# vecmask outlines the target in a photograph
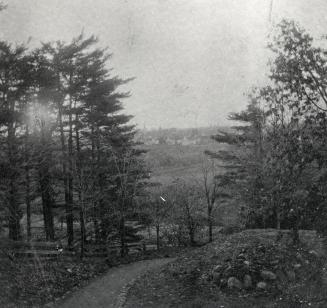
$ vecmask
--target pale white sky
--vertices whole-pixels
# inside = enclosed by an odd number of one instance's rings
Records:
[[[0,38],[14,42],[25,42],[31,37],[30,46],[36,46],[40,41],[59,40],[69,41],[84,30],[85,34],[94,34],[99,37],[101,45],[107,46],[114,55],[109,66],[114,67],[114,73],[124,77],[137,77],[126,87],[132,92],[132,96],[124,102],[127,112],[135,116],[133,121],[141,127],[189,127],[216,125],[225,125],[228,112],[241,110],[247,104],[244,95],[251,86],[264,83],[266,70],[267,52],[264,47],[269,29],[269,12],[270,0],[33,0],[7,0],[8,6],[7,10],[0,13]],[[275,23],[283,17],[294,18],[315,36],[327,33],[327,0],[274,0],[272,19]]]

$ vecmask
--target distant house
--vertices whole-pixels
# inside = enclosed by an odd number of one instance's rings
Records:
[[[162,136],[158,137],[157,141],[158,139],[158,144],[167,144],[167,137],[165,136]]]
[[[146,139],[144,143],[147,145],[154,145],[159,143],[159,142],[156,138],[150,137],[146,138]]]
[[[173,145],[178,144],[177,141],[177,139],[175,138],[168,137],[166,140],[166,144]]]
[[[197,144],[201,145],[210,143],[212,141],[210,136],[205,135],[201,135],[201,136],[197,138],[196,143]]]
[[[196,144],[196,140],[195,139],[191,139],[184,136],[184,138],[182,140],[181,144],[184,145],[192,145]]]

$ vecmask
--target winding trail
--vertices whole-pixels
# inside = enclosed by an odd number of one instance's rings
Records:
[[[150,270],[156,269],[172,261],[174,258],[167,258],[165,259],[158,259],[141,261],[126,265],[122,265],[116,268],[111,269],[108,273],[92,282],[87,286],[73,293],[66,299],[60,303],[55,307],[66,308],[103,308],[115,308],[122,307],[124,302],[127,289],[127,286],[130,284],[141,275]]]

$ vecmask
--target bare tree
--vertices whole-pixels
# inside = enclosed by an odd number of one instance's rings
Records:
[[[202,185],[204,190],[205,198],[207,206],[207,210],[208,232],[208,237],[210,243],[213,239],[213,210],[216,203],[218,188],[218,182],[216,178],[217,173],[217,169],[214,159],[208,158],[203,160],[202,165]]]
[[[172,211],[172,221],[179,226],[179,229],[186,228],[188,234],[190,246],[197,244],[195,238],[197,230],[203,225],[204,217],[204,203],[203,196],[199,187],[197,183],[193,182],[186,182],[178,179],[170,189],[170,198],[173,206]]]
[[[150,193],[150,197],[147,203],[146,212],[150,217],[153,224],[156,230],[156,242],[158,251],[160,247],[160,229],[167,219],[168,219],[171,208],[171,202],[167,199],[168,193],[165,188],[160,185],[152,188]]]

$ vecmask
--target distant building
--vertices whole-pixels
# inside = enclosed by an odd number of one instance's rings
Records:
[[[196,144],[196,140],[194,139],[188,138],[184,136],[184,138],[182,140],[181,144],[184,145],[192,145]]]
[[[201,145],[210,143],[211,141],[211,137],[209,136],[201,135],[201,136],[197,138],[196,143],[197,144]]]

